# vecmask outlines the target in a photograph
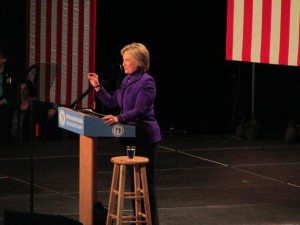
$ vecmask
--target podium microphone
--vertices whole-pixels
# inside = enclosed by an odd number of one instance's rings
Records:
[[[95,87],[93,86],[91,86],[80,96],[70,105],[69,104],[68,108],[72,108],[74,110],[76,109],[77,105],[85,96],[89,94],[89,92],[95,88],[101,86],[99,85]]]

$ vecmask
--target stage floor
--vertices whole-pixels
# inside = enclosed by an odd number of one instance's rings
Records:
[[[251,141],[238,139],[229,134],[207,135],[187,135],[164,136],[158,153],[156,175],[158,206],[161,225],[268,225],[287,224],[300,225],[300,143],[286,144],[283,139],[264,137],[260,139]],[[32,206],[35,213],[54,215],[61,215],[78,221],[79,201],[79,143],[78,138],[74,137],[55,141],[36,141],[32,143],[0,143],[0,225],[4,224],[4,210],[10,210],[20,212],[29,212]],[[119,147],[118,139],[99,138],[96,157],[97,187],[97,198],[106,208],[108,200],[112,171],[111,157],[123,154]],[[30,178],[33,173],[34,192],[32,196]],[[131,205],[127,203],[125,210],[130,213]],[[34,157],[32,167],[30,161],[31,153]]]

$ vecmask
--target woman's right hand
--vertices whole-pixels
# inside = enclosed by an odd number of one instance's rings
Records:
[[[88,79],[93,87],[96,89],[94,90],[98,92],[100,89],[100,85],[98,77],[99,76],[95,73],[88,73]]]

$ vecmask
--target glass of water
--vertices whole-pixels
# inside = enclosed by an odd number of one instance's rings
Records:
[[[134,146],[126,146],[127,155],[128,159],[133,160],[135,156],[136,147]]]

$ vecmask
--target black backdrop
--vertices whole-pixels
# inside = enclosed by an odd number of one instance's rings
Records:
[[[121,63],[120,50],[124,45],[133,42],[142,42],[149,48],[151,55],[151,67],[150,71],[157,81],[156,115],[164,132],[172,128],[179,130],[186,130],[191,133],[207,133],[232,132],[244,117],[246,121],[251,119],[251,91],[252,63],[225,61],[226,1],[222,0],[210,1],[194,1],[188,0],[180,3],[170,2],[160,2],[144,0],[104,0],[97,3],[97,15],[96,70],[107,82],[110,87],[114,87],[116,78],[111,68],[117,63]],[[255,118],[266,132],[277,132],[283,134],[288,122],[292,119],[299,120],[300,103],[299,99],[300,69],[296,67],[256,64],[255,100]],[[10,54],[9,63],[21,74],[26,70],[25,66],[26,10],[25,1],[0,0],[0,41],[6,45]]]

